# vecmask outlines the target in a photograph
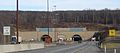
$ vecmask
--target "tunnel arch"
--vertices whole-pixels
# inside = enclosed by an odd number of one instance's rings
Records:
[[[48,35],[44,34],[43,36],[42,34],[41,40],[44,41],[46,40],[44,39],[48,37],[52,38]]]
[[[73,34],[72,40],[75,41],[82,41],[82,37],[80,35],[76,34],[74,36]]]

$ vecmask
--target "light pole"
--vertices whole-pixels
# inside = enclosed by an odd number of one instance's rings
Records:
[[[94,9],[92,15],[93,13],[93,21],[92,19],[94,25],[95,13],[95,12]]]
[[[108,15],[108,10],[105,10],[105,14],[106,12],[105,17],[105,21],[107,27],[108,21],[108,17],[107,19]]]
[[[16,30],[17,42],[18,44],[19,37],[18,39],[19,35],[19,31],[18,33],[19,27],[18,29],[19,23],[19,19],[18,21],[19,16],[18,12],[19,14],[19,4],[18,6],[19,2],[18,0],[16,2],[16,10],[17,8],[16,13]]]
[[[56,5],[52,6],[54,7],[54,11],[56,11]]]
[[[47,15],[46,15],[48,19],[48,36],[49,34],[49,21],[50,23],[49,16],[49,0],[47,0]]]
[[[56,11],[55,13],[56,9],[56,5],[53,6],[54,8],[53,14],[54,13],[53,17],[54,15],[53,19],[54,25],[53,23],[54,27],[54,39],[55,43],[57,40],[56,31],[56,26],[55,28],[56,22]]]

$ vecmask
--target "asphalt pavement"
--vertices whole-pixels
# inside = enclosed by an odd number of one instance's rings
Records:
[[[41,49],[33,50],[25,51],[15,52],[11,52],[14,53],[98,53],[100,52],[97,52],[101,50],[96,46],[96,42],[91,41],[87,42],[89,41],[85,42],[83,42],[78,44],[66,45],[60,45],[53,47],[49,47]]]

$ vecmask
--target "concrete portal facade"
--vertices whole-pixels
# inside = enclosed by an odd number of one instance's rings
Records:
[[[70,40],[71,39],[73,35],[77,34],[81,36],[83,40],[87,40],[87,39],[91,38],[96,31],[88,31],[84,29],[86,28],[83,28],[83,31],[80,27],[79,29],[81,30],[78,30],[78,28],[75,28],[75,32],[72,28],[72,32],[71,30],[70,32],[71,28],[52,28],[52,31],[51,28],[49,34],[50,36],[51,38],[52,36],[52,41],[56,41],[61,37],[66,40]],[[39,30],[37,28],[37,31],[31,31],[19,32],[19,36],[23,37],[22,38],[22,40],[27,41],[32,40],[30,39],[39,40],[40,42],[41,39],[39,38],[43,37],[41,36],[49,33],[47,31],[44,31],[48,29],[43,30],[43,29],[44,28],[39,28]],[[38,31],[41,30],[42,29],[43,31]]]

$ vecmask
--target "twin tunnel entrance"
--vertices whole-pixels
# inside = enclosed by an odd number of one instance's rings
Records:
[[[72,40],[75,41],[82,41],[82,37],[80,35],[76,34],[74,36],[73,34]]]
[[[52,41],[52,37],[51,37],[48,35],[42,35],[41,40],[45,42],[47,40],[50,44]],[[82,37],[80,35],[76,34],[71,37],[72,39],[72,41],[82,41]]]

